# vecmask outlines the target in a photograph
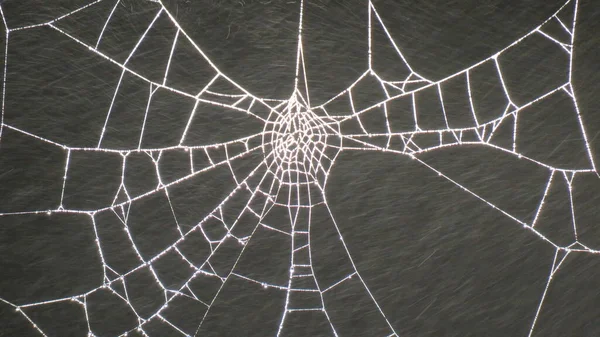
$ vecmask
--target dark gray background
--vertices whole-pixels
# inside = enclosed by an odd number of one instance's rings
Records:
[[[339,155],[326,190],[329,203],[359,270],[400,336],[526,336],[545,286],[554,252],[550,245],[417,162],[394,154],[350,152]],[[7,121],[46,137],[61,137],[75,144],[93,143],[98,130],[88,112],[107,109],[107,105],[96,106],[97,99],[111,96],[120,70],[65,41],[64,37],[48,28],[15,32],[10,41],[5,107]],[[376,6],[391,33],[413,67],[424,76],[436,81],[486,58],[534,28],[558,9],[564,1],[473,1],[424,0],[420,1],[375,1]],[[299,1],[210,1],[172,0],[164,2],[191,36],[223,72],[257,96],[284,99],[290,96],[293,85]],[[17,304],[27,303],[76,294],[78,289],[99,285],[97,254],[86,216],[44,216],[0,217],[0,297]],[[304,47],[312,102],[319,103],[342,91],[367,68],[367,1],[308,1],[305,6]],[[528,220],[548,176],[513,157],[481,147],[435,151],[419,158],[478,193]],[[61,188],[64,163],[62,150],[30,141],[5,130],[0,148],[0,204],[3,212],[56,207],[55,192]],[[595,336],[600,335],[598,297],[600,257],[575,252],[568,257],[551,286],[533,336]],[[209,316],[203,336],[274,336],[282,309],[282,292],[261,289],[253,284],[236,280],[227,285]],[[592,0],[581,0],[576,38],[573,83],[594,156],[600,166],[600,111],[597,103],[600,6]],[[332,319],[341,336],[383,336],[381,321],[356,279],[330,293]],[[108,157],[82,161],[79,171],[93,172],[99,179],[73,173],[78,190],[68,190],[66,198],[75,204],[84,200],[101,204],[113,198],[97,181],[119,175],[120,162]],[[10,28],[49,20],[80,6],[82,1],[59,1],[52,3],[7,0],[0,2]],[[600,249],[599,178],[587,176],[578,183],[575,203],[582,209],[582,242]],[[315,267],[324,275],[347,275],[351,273],[332,227],[315,224],[313,236]],[[32,310],[29,314],[54,336],[80,335],[88,330],[78,306],[67,303]],[[289,244],[267,236],[245,262],[244,270],[251,273],[267,263],[273,268],[263,272],[276,278],[288,269]],[[542,85],[553,69],[545,68],[543,59],[533,52],[508,61],[508,71],[517,84]],[[550,112],[535,123],[546,123],[542,133],[530,132],[541,140],[532,152],[540,156],[557,151],[569,156],[571,139],[557,145],[547,140],[562,131],[563,115]],[[152,198],[139,214],[150,246],[173,240],[160,228],[158,210],[166,201]],[[232,186],[221,183],[228,178],[218,172],[198,190],[190,186],[188,199],[206,209]],[[30,325],[8,305],[0,303],[0,336],[37,335]],[[290,335],[328,335],[319,318],[308,317],[294,325]],[[133,20],[122,24],[121,34],[108,47],[119,57],[139,28]],[[570,234],[560,215],[545,217],[548,236],[559,242]],[[196,322],[199,315],[182,303],[173,320]],[[107,326],[128,320],[102,301]],[[190,109],[175,97],[166,97],[164,108],[185,113]],[[124,118],[115,142],[125,139],[136,124]],[[151,282],[140,281],[138,286],[152,308]],[[131,93],[132,106],[142,107],[145,103],[134,86]],[[104,22],[101,13],[87,27],[91,32]],[[157,326],[151,336],[170,336],[164,326]],[[379,62],[380,69],[393,69],[396,59]],[[167,122],[156,137],[170,135]],[[562,199],[552,206],[560,210],[569,201]],[[181,66],[177,71],[195,74],[195,70]],[[126,0],[133,14],[139,4]],[[139,171],[143,186],[146,173]],[[218,131],[227,140],[227,130]],[[179,169],[176,160],[169,169]]]

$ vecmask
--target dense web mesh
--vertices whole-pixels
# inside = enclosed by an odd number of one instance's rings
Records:
[[[572,84],[573,47],[578,1],[568,0],[555,14],[521,38],[486,59],[441,80],[427,79],[410,66],[373,4],[368,2],[369,49],[367,70],[345,90],[322,105],[311,104],[304,62],[301,3],[294,91],[284,100],[254,96],[217,68],[159,0],[135,3],[151,19],[131,44],[103,44],[108,35],[117,33],[110,26],[127,13],[121,0],[97,0],[39,25],[11,26],[8,13],[0,7],[6,34],[0,145],[7,149],[11,139],[26,139],[53,152],[52,163],[59,159],[64,173],[44,189],[55,189],[56,198],[37,208],[1,205],[0,219],[40,219],[38,226],[62,226],[49,220],[73,215],[90,226],[80,226],[79,231],[91,230],[93,238],[82,243],[92,246],[101,267],[101,278],[81,293],[35,301],[15,300],[3,293],[0,299],[23,317],[44,337],[56,334],[37,319],[39,310],[68,302],[75,304],[74,320],[83,321],[88,336],[129,335],[211,335],[203,322],[219,301],[223,287],[234,280],[281,293],[283,306],[274,310],[278,314],[276,336],[286,336],[288,327],[309,312],[318,314],[328,327],[330,335],[342,335],[328,308],[327,293],[357,279],[385,327],[373,335],[390,336],[400,335],[376,297],[361,274],[338,227],[325,194],[328,178],[339,153],[349,151],[370,151],[406,155],[478,199],[494,212],[499,212],[552,247],[555,255],[528,334],[533,335],[549,287],[566,258],[573,252],[600,253],[579,241],[577,208],[573,200],[574,187],[581,177],[598,175]],[[49,137],[43,128],[33,130],[13,119],[4,102],[10,98],[10,67],[25,61],[10,57],[13,36],[33,34],[54,32],[72,43],[67,47],[103,59],[118,75],[100,122],[90,127],[89,137],[79,143],[70,141],[68,126],[63,136]],[[545,188],[531,220],[515,215],[420,158],[423,153],[459,146],[482,146],[538,165],[545,174]],[[557,99],[575,116],[582,149],[575,164],[527,155],[529,134],[539,131],[520,128],[521,115]],[[503,69],[505,54],[528,54],[524,41],[532,39],[546,43],[562,62],[562,77],[546,91],[525,95],[513,88]],[[320,280],[314,268],[311,235],[317,213],[335,227],[351,270],[331,282]],[[284,280],[268,280],[244,268],[252,242],[258,232],[285,237],[287,266]],[[564,189],[570,206],[568,237],[558,240],[539,222],[555,189]],[[92,181],[94,162],[108,163],[102,168],[115,180],[101,183],[111,200],[89,201],[82,189],[99,190]],[[374,60],[379,48],[392,48],[403,72],[390,79]],[[81,14],[105,15],[104,24],[91,35],[73,28]],[[190,59],[205,70],[200,89],[181,80]],[[494,103],[485,105],[472,88],[496,83],[486,97],[496,96]],[[170,31],[161,53],[149,54],[146,46]],[[161,100],[180,100],[181,112],[161,111]],[[368,103],[356,99],[364,86],[381,94]],[[467,101],[463,122],[457,122],[455,96]],[[206,193],[215,202],[198,212],[192,205]],[[234,188],[221,195],[211,185],[233,180]],[[143,67],[149,56],[159,58],[161,69]],[[375,31],[387,40],[387,47],[374,44]],[[458,81],[463,84],[463,91],[449,93],[447,88]],[[169,241],[168,245],[154,244],[151,235]],[[130,89],[133,82],[146,86],[142,92]],[[177,130],[163,130],[163,125],[179,125]],[[139,101],[135,115],[129,101]],[[67,119],[84,122],[85,114]],[[234,133],[238,138],[222,139]],[[112,234],[119,230],[122,240]],[[439,123],[430,123],[432,114]],[[141,175],[152,179],[135,180]]]

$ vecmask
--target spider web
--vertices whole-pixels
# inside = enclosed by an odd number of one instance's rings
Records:
[[[218,69],[160,1],[135,2],[136,11],[149,18],[135,40],[115,46],[104,41],[119,34],[111,26],[132,13],[122,0],[97,0],[41,24],[11,26],[7,6],[0,6],[6,34],[0,143],[7,152],[11,139],[53,150],[52,163],[61,158],[62,176],[53,180],[53,197],[44,201],[48,207],[14,209],[4,205],[0,219],[37,218],[40,226],[61,226],[50,219],[74,216],[91,228],[92,239],[83,242],[94,247],[101,275],[84,292],[36,301],[14,300],[3,292],[1,301],[13,308],[43,336],[55,335],[37,311],[72,302],[88,336],[121,335],[174,335],[189,336],[211,334],[205,320],[218,304],[226,285],[236,281],[258,286],[281,296],[276,336],[286,336],[293,324],[302,324],[309,317],[326,323],[328,335],[341,336],[339,322],[328,307],[328,293],[356,280],[378,316],[373,319],[373,335],[396,336],[401,335],[358,269],[336,221],[325,193],[332,166],[341,151],[374,151],[408,156],[541,239],[554,248],[554,257],[529,330],[533,336],[550,284],[571,252],[600,254],[580,241],[573,188],[583,177],[596,176],[597,172],[572,83],[573,46],[578,2],[570,0],[539,26],[490,57],[441,80],[427,79],[410,66],[372,2],[368,2],[369,48],[367,70],[345,90],[321,105],[311,105],[306,75],[302,29],[304,3],[300,7],[294,92],[286,100],[256,97]],[[13,38],[41,33],[61,35],[68,47],[101,59],[118,74],[100,118],[90,122],[89,137],[79,143],[71,137],[81,131],[64,124],[65,132],[47,136],[47,131],[60,122],[33,129],[16,118],[4,102],[10,99],[11,66],[25,61],[10,56]],[[481,146],[535,164],[545,172],[545,188],[531,219],[518,216],[422,159],[419,155],[437,150],[462,146]],[[582,138],[576,162],[558,162],[551,156],[542,158],[529,154],[531,139],[526,135],[540,131],[521,128],[521,117],[546,104],[554,104],[567,102]],[[512,88],[505,71],[505,54],[527,54],[526,40],[546,42],[562,61],[564,77],[545,91],[526,96]],[[324,281],[315,271],[310,235],[325,224],[314,225],[317,218],[326,220],[340,238],[349,270],[335,280]],[[289,268],[282,278],[272,280],[244,267],[262,237],[278,236],[288,244],[283,254]],[[548,200],[559,196],[568,200],[568,232],[557,239],[541,219],[553,210]],[[380,47],[395,52],[400,71],[390,74],[376,62]],[[492,93],[499,99],[486,107],[473,91],[486,83],[497,83]],[[461,125],[451,115],[453,95],[461,95],[468,103]],[[104,15],[103,26],[83,30],[81,24],[89,13]],[[183,112],[161,111],[161,101],[180,101]],[[376,89],[380,95],[367,104],[360,98],[362,88]],[[89,200],[84,191],[103,189],[110,200]],[[213,206],[200,209],[194,205],[204,193],[213,199]],[[204,71],[192,86],[190,65],[190,61]],[[432,126],[424,110],[437,111],[438,126]],[[465,85],[459,94],[447,92],[452,81]],[[233,187],[221,196],[210,182]],[[161,52],[147,49],[163,36]],[[165,134],[163,125],[176,125],[179,131]],[[137,176],[154,177],[152,182],[136,180]],[[158,244],[150,238],[158,236],[169,245]],[[114,178],[110,181],[93,179],[94,175]],[[240,137],[222,140],[221,133]],[[86,122],[77,117],[67,116],[66,120]],[[128,123],[138,125],[134,130],[122,126]]]

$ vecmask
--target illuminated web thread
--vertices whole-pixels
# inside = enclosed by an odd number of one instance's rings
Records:
[[[10,304],[27,319],[43,336],[47,335],[27,314],[28,308],[64,301],[72,301],[82,306],[88,320],[88,336],[95,336],[87,315],[87,299],[96,292],[107,291],[128,305],[137,317],[138,325],[131,328],[147,336],[145,327],[154,320],[161,320],[183,336],[193,335],[199,331],[185,331],[167,318],[165,313],[177,298],[184,297],[200,303],[207,308],[205,318],[230,277],[285,291],[286,297],[277,335],[283,334],[288,316],[301,311],[321,311],[331,327],[332,335],[338,335],[322,295],[352,278],[358,278],[389,327],[389,337],[397,334],[357,269],[325,198],[326,179],[339,151],[359,150],[388,152],[407,155],[534,233],[556,249],[550,273],[530,330],[532,334],[552,278],[570,252],[600,253],[578,242],[571,187],[575,175],[596,172],[572,85],[572,60],[577,2],[570,0],[546,21],[518,40],[483,61],[439,81],[428,80],[413,70],[397,46],[372,3],[368,4],[369,35],[368,68],[351,86],[324,104],[314,107],[310,103],[304,62],[302,35],[303,3],[301,7],[294,92],[288,100],[267,99],[254,96],[221,72],[185,32],[160,1],[150,1],[160,5],[155,16],[123,63],[100,51],[103,35],[121,1],[116,1],[95,44],[86,43],[59,27],[57,23],[75,13],[93,9],[94,5],[107,0],[98,0],[46,23],[9,29],[0,6],[6,34],[3,98],[5,94],[10,33],[48,26],[120,68],[121,73],[96,147],[74,147],[39,136],[4,122],[4,98],[0,131],[8,129],[61,148],[65,154],[65,170],[60,203],[55,209],[2,213],[2,217],[44,213],[75,213],[88,215],[95,231],[97,249],[102,263],[104,280],[102,284],[86,293],[75,296],[27,304]],[[464,144],[485,146],[508,153],[548,169],[548,181],[533,222],[527,223],[476,194],[417,157],[420,153]],[[517,146],[517,120],[522,110],[560,91],[572,97],[590,161],[590,168],[566,169],[554,167],[521,154]],[[568,81],[524,104],[516,105],[504,80],[501,60],[507,49],[518,48],[524,39],[537,33],[551,41],[569,56]],[[116,153],[122,157],[121,182],[111,205],[96,209],[71,209],[63,205],[64,190],[69,180],[70,158],[78,152]],[[236,186],[216,208],[189,229],[179,224],[169,196],[169,189],[217,168],[229,167]],[[246,247],[259,227],[291,237],[292,241],[288,282],[284,285],[273,284],[252,278],[234,271]],[[124,78],[132,75],[148,83],[148,104],[136,148],[118,149],[102,146],[114,103]],[[172,211],[179,238],[159,253],[149,258],[141,253],[128,226],[129,208],[134,203],[156,194],[164,195]],[[310,239],[311,213],[315,207],[325,207],[352,264],[353,271],[326,289],[320,286],[313,270]],[[166,90],[196,102],[178,145],[159,148],[144,148],[143,142],[150,103],[158,90]],[[234,112],[246,114],[266,125],[262,132],[226,142],[206,145],[187,145],[186,140],[193,118],[202,112],[197,109],[200,104],[224,107]],[[176,29],[162,82],[153,81],[129,68],[128,63],[158,19],[167,16]],[[535,229],[535,225],[552,184],[561,178],[569,187],[575,241],[570,246],[559,246]],[[169,71],[176,46],[182,39],[192,44],[199,55],[214,71],[212,80],[198,92],[187,92],[168,86]],[[119,220],[139,260],[138,266],[120,274],[103,257],[103,244],[96,225],[97,217],[106,212],[114,214]],[[495,68],[507,102],[502,114],[494,119],[481,122],[471,94],[471,73],[479,67],[491,64]],[[151,315],[141,315],[130,301],[127,291],[128,276],[141,271],[149,272],[164,293],[164,303]],[[407,70],[407,76],[399,80],[383,79],[374,69],[371,33],[375,24],[381,27]],[[446,81],[465,76],[473,123],[471,127],[451,128],[444,106],[444,86]],[[148,156],[154,165],[158,179],[157,186],[143,195],[131,195],[125,181],[128,159],[137,154]],[[445,127],[433,129],[420,126],[416,96],[434,88],[442,110]],[[189,268],[186,280],[179,288],[165,286],[153,265],[169,254],[176,254]],[[175,150],[189,152],[189,174],[170,182],[162,182],[160,165],[162,157]],[[353,96],[358,86],[368,79],[375,79],[386,99],[359,110]],[[412,127],[398,131],[390,124],[391,104],[400,101],[408,101],[412,107]],[[233,241],[241,247],[231,268],[224,274],[216,270],[214,257],[225,244]],[[181,247],[192,236],[199,236],[210,245],[211,254],[198,264]],[[201,300],[189,285],[200,277],[212,278],[221,285],[210,301]],[[511,146],[501,146],[494,143],[495,130],[507,124],[513,127]],[[291,223],[283,227],[264,221],[268,214],[277,209],[287,211]],[[572,39],[565,42],[545,31],[543,26],[551,21],[558,22]],[[265,159],[248,173],[240,174],[237,169],[247,157],[262,153]],[[384,132],[370,130],[365,121],[375,114],[384,114]],[[232,200],[241,196],[247,202],[232,218],[226,215]],[[561,11],[569,5],[575,7],[573,23],[561,19]],[[333,107],[342,100],[350,107],[340,112]],[[359,126],[357,132],[344,132],[351,122]],[[229,90],[223,93],[217,83],[231,84]],[[200,157],[206,160],[204,168],[195,164]],[[214,236],[215,228],[220,228],[222,235]],[[305,305],[311,298],[313,305]]]

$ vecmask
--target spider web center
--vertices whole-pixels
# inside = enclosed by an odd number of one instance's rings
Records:
[[[293,95],[287,102],[280,111],[274,110],[269,118],[263,134],[263,147],[265,156],[273,164],[276,175],[282,182],[295,184],[301,182],[309,182],[320,181],[322,176],[326,173],[331,165],[328,154],[331,147],[328,143],[332,138],[332,129],[323,118],[314,113],[312,109],[297,95]]]

